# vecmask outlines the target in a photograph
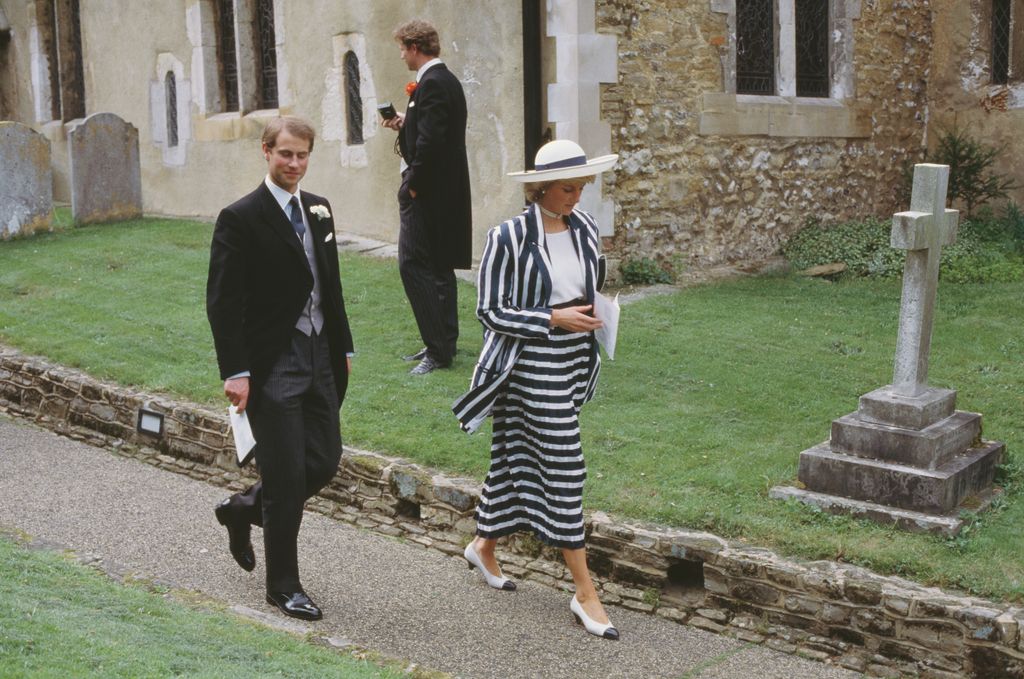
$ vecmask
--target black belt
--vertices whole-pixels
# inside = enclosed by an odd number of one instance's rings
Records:
[[[562,309],[570,307],[581,306],[586,306],[590,304],[584,298],[578,298],[576,299],[561,303],[552,305],[551,308],[554,309]]]

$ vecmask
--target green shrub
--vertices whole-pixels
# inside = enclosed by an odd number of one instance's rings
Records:
[[[875,218],[868,218],[825,227],[817,221],[810,221],[783,246],[782,253],[794,269],[800,270],[820,265],[841,262],[847,264],[846,277],[892,277],[902,275],[906,253],[890,246],[891,223]],[[976,219],[962,222],[959,228],[956,242],[943,248],[940,266],[940,276],[943,280],[956,283],[1012,282],[1024,279],[1024,263],[1019,253],[1019,240],[1014,240],[1015,229],[1024,228],[1024,217],[1015,205],[1001,218],[997,218],[989,211],[982,211]]]
[[[673,282],[673,276],[667,271],[663,269],[652,259],[646,257],[637,259],[626,259],[620,266],[620,273],[625,284],[638,285],[647,285]]]
[[[960,200],[966,208],[967,215],[972,216],[976,208],[993,199],[1005,198],[1008,192],[1018,188],[1013,178],[994,172],[993,167],[1003,153],[1003,149],[987,145],[974,138],[954,123],[953,127],[942,131],[936,148],[928,153],[924,162],[941,164],[950,166],[948,193],[950,201]],[[913,169],[909,166],[905,173],[907,181],[907,196],[912,182]]]

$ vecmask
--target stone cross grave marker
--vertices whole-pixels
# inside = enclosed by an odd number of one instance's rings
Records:
[[[896,213],[892,218],[891,247],[908,250],[904,272],[900,316],[893,381],[893,392],[905,396],[914,397],[927,389],[928,366],[941,248],[955,242],[958,222],[958,211],[945,208],[949,174],[949,166],[930,164],[915,165],[910,211]]]
[[[5,121],[0,123],[0,164],[4,176],[0,181],[0,239],[5,239],[18,234],[25,235],[50,228],[52,208],[52,175],[49,140],[22,123]]]
[[[891,246],[909,251],[905,265],[893,383],[860,396],[858,411],[833,420],[829,440],[801,452],[799,474],[800,487],[776,486],[769,495],[778,499],[792,498],[837,513],[848,513],[912,530],[955,535],[963,525],[962,511],[984,509],[994,498],[992,487],[995,469],[1005,454],[1005,443],[981,439],[981,414],[955,410],[956,390],[927,386],[928,365],[941,247],[955,242],[959,212],[945,209],[950,167],[942,165],[916,164],[910,211],[895,214],[892,221]]]

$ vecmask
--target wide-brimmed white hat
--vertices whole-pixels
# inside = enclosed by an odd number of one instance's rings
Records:
[[[539,182],[592,176],[612,168],[618,160],[618,154],[611,154],[588,160],[582,148],[574,142],[567,140],[554,140],[541,147],[537,152],[535,158],[535,169],[519,172],[509,173],[508,176],[519,182]]]

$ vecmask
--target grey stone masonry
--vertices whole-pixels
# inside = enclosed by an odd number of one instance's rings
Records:
[[[3,176],[0,186],[0,239],[6,239],[16,235],[25,235],[50,228],[52,209],[52,176],[49,141],[26,125],[14,122],[0,121],[0,166]]]
[[[142,216],[142,197],[138,131],[134,126],[112,113],[97,113],[89,116],[70,132],[69,150],[72,217],[76,224],[113,221],[136,218]]]
[[[878,676],[951,676],[1024,678],[1024,608],[950,593],[841,563],[791,561],[766,550],[735,544],[709,533],[627,522],[594,511],[585,518],[590,565],[603,601],[786,652]],[[236,491],[252,481],[251,468],[237,469],[225,413],[95,380],[89,376],[0,346],[0,410],[128,457]],[[448,477],[403,460],[346,448],[337,476],[307,507],[336,519],[452,555],[459,555],[474,530],[479,481]],[[571,589],[571,578],[556,551],[521,533],[502,543],[500,557],[506,574],[563,589]],[[162,437],[138,433],[136,425],[141,407],[165,415]]]
[[[891,241],[893,247],[908,250],[904,276],[893,383],[862,396],[857,411],[832,421],[830,440],[801,452],[798,477],[802,488],[776,487],[770,493],[775,499],[796,499],[836,513],[849,513],[908,529],[955,535],[963,525],[961,513],[969,508],[978,512],[989,505],[994,496],[992,484],[995,472],[1005,453],[1004,443],[982,440],[982,415],[955,410],[956,390],[928,387],[927,376],[941,246],[955,242],[958,212],[945,208],[949,166],[921,164],[915,166],[911,211],[893,215]]]

